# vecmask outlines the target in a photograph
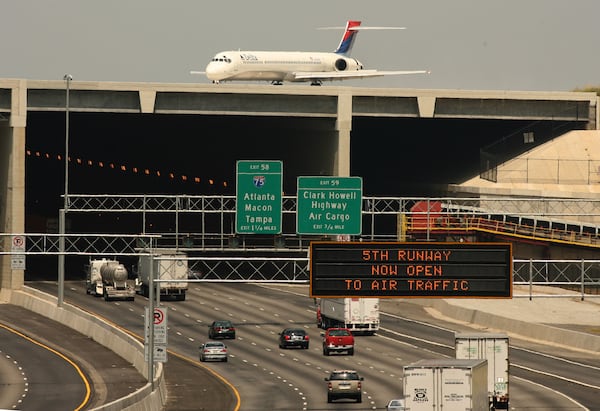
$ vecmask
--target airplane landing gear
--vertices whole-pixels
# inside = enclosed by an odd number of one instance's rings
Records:
[[[322,81],[320,80],[316,80],[311,82],[311,86],[320,86],[322,85]]]

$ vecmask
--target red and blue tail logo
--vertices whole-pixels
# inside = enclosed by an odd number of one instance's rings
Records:
[[[356,37],[361,21],[348,21],[346,26],[345,31],[340,43],[334,53],[340,54],[349,55]]]

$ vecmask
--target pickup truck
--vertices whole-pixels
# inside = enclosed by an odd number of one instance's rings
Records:
[[[321,334],[323,337],[323,355],[329,356],[331,352],[342,352],[346,351],[349,355],[354,355],[354,337],[349,329],[345,328],[330,328]]]

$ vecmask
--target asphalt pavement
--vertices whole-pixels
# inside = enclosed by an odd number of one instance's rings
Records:
[[[73,360],[85,373],[93,386],[91,399],[85,409],[89,409],[106,404],[130,394],[146,384],[146,380],[130,363],[102,345],[64,325],[16,305],[10,304],[0,304],[0,322],[52,348]],[[164,367],[167,390],[167,403],[164,409],[169,411],[234,410],[236,399],[231,390],[224,382],[218,379],[206,368],[194,364],[176,355],[169,355]],[[55,384],[55,380],[48,383]]]
[[[505,332],[511,336],[567,345],[572,348],[600,353],[600,297],[582,299],[580,294],[571,291],[571,296],[565,297],[569,292],[562,289],[544,287],[535,289],[535,298],[517,297],[509,299],[415,299],[408,302],[424,306],[430,315],[469,324],[476,328],[493,332]],[[39,340],[76,360],[94,381],[94,393],[88,409],[124,396],[143,386],[146,381],[131,364],[96,342],[58,323],[20,307],[4,303],[0,310],[0,322],[11,326],[23,333]],[[174,355],[169,355],[165,368],[168,396],[167,410],[177,411],[234,409],[236,400],[227,384],[214,377],[210,370]],[[515,287],[513,295],[526,296],[530,287]],[[393,300],[387,300],[382,303],[382,311],[389,304],[393,304]]]
[[[0,304],[0,322],[39,342],[43,343],[74,361],[83,371],[94,388],[87,409],[105,404],[127,395],[144,386],[147,382],[132,365],[102,345],[64,325],[16,305],[8,304]],[[55,385],[57,381],[48,381],[48,384]],[[36,395],[33,391],[28,395]]]
[[[484,331],[506,333],[510,336],[558,345],[563,345],[568,348],[596,353],[600,352],[600,296],[590,296],[582,299],[581,293],[555,287],[518,285],[513,288],[513,298],[507,299],[488,298],[484,299],[470,298],[436,299],[413,300],[414,303],[425,306],[430,315],[437,317],[469,324]]]

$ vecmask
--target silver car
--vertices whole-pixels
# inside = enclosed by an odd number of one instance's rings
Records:
[[[202,362],[210,360],[218,360],[223,362],[227,362],[228,358],[228,354],[227,347],[223,342],[214,341],[210,341],[203,344],[199,347],[200,352],[199,354],[199,358]]]

